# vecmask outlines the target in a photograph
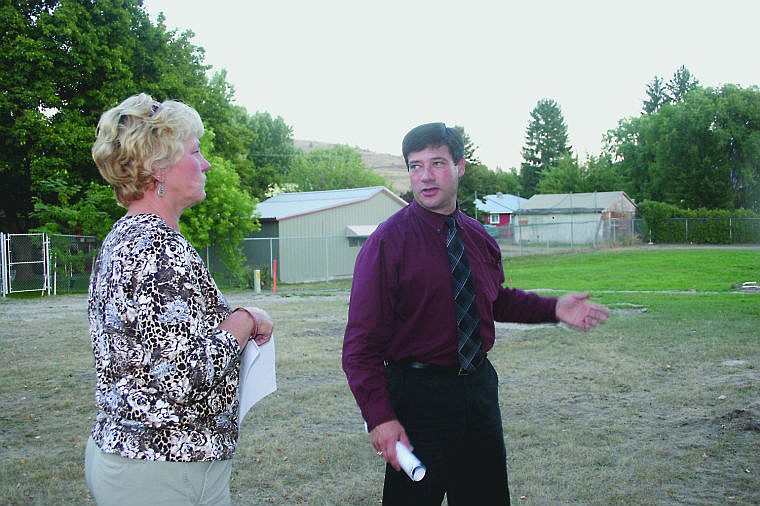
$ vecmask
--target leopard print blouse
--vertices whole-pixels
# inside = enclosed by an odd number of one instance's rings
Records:
[[[105,239],[92,272],[89,289],[88,316],[97,379],[96,394],[97,414],[92,433],[93,439],[104,452],[136,459],[185,462],[230,459],[235,452],[237,441],[238,382],[240,347],[232,333],[215,328],[230,314],[230,308],[197,252],[183,236],[153,213],[121,217]]]

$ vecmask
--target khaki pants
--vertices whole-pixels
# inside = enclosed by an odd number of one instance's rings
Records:
[[[229,486],[231,471],[231,460],[206,462],[159,462],[127,458],[102,452],[90,436],[85,453],[85,476],[93,497],[99,506],[116,505],[126,506],[131,505],[210,505],[231,506]]]

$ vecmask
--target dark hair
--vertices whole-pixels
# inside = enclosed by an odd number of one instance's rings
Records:
[[[405,162],[408,168],[408,157],[409,153],[423,150],[429,147],[447,146],[455,164],[464,156],[464,145],[461,133],[456,128],[448,127],[443,122],[425,124],[415,127],[407,133],[402,142],[402,151]]]

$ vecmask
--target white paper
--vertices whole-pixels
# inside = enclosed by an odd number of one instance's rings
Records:
[[[252,339],[248,342],[241,357],[239,385],[239,398],[240,402],[238,416],[238,424],[239,428],[245,416],[252,406],[263,398],[276,390],[275,351],[274,336],[267,342],[259,347]]]
[[[419,481],[423,479],[426,473],[426,467],[421,462],[404,444],[397,440],[396,445],[396,451],[398,460],[400,465],[407,475],[414,481]]]

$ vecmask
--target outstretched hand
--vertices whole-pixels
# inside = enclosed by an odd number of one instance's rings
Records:
[[[600,324],[605,323],[610,310],[605,306],[591,302],[588,293],[570,293],[558,299],[556,306],[556,315],[558,320],[573,327],[586,331],[588,331]]]

